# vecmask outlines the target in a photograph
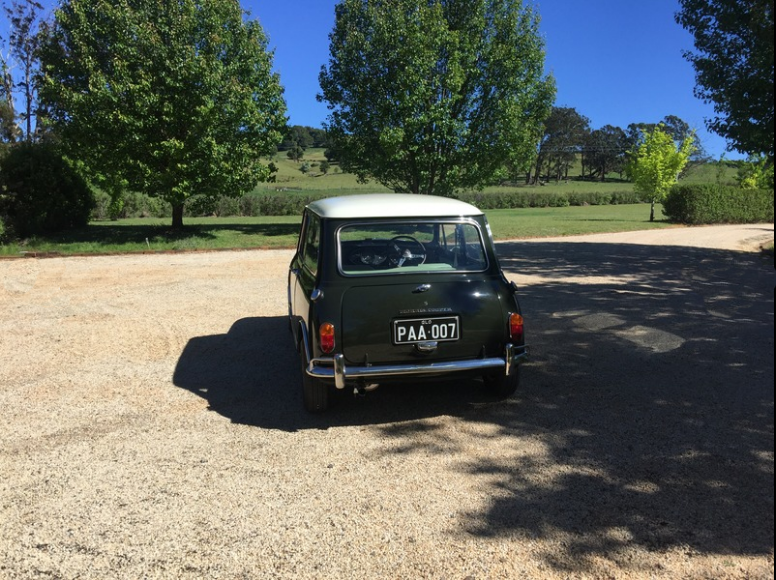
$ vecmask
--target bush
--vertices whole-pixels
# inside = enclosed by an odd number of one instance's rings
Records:
[[[4,216],[5,228],[10,229],[16,237],[22,238],[40,234],[44,234],[87,225],[95,202],[91,191],[86,182],[60,153],[55,145],[46,143],[22,143],[13,147],[0,162],[0,215]]]
[[[663,212],[669,220],[690,225],[712,224],[774,222],[774,191],[766,189],[742,189],[737,187],[711,184],[674,185],[663,203]]]
[[[488,192],[465,192],[458,195],[457,199],[468,202],[483,210],[541,207],[556,207],[642,203],[640,196],[632,191],[574,193],[525,190]],[[185,217],[226,216],[254,217],[259,216],[286,216],[301,215],[305,206],[314,201],[336,193],[303,195],[298,191],[269,195],[250,192],[239,198],[222,197],[218,198],[193,198],[186,204]],[[170,217],[170,206],[157,198],[150,198],[144,195],[128,193],[124,195],[124,205],[120,218],[140,217]],[[98,202],[93,219],[109,219],[110,197],[98,191]]]
[[[525,191],[517,191],[486,193],[482,192],[469,192],[458,194],[457,199],[470,203],[483,210],[540,207],[557,207],[640,203],[642,201],[637,194],[630,192],[615,192],[611,193],[595,192],[578,193],[552,192],[539,192],[527,190]]]

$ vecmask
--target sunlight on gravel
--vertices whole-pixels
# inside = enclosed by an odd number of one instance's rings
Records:
[[[520,266],[523,253],[505,245],[498,250],[511,253],[507,275],[521,286],[536,345],[536,360],[527,367],[525,390],[509,401],[493,401],[473,381],[381,388],[361,400],[344,395],[329,415],[311,417],[302,410],[298,362],[287,328],[286,275],[292,252],[283,250],[0,261],[0,578],[129,578],[438,578],[442,579],[593,578],[773,578],[773,340],[763,345],[771,363],[754,364],[743,345],[698,385],[702,360],[722,352],[702,324],[727,324],[727,341],[744,340],[741,325],[773,337],[773,286],[734,287],[769,305],[765,314],[743,310],[728,319],[707,312],[732,312],[707,270],[665,271],[671,286],[625,270],[533,271]],[[770,384],[770,401],[721,387],[744,370],[754,393]],[[647,244],[677,244],[676,230],[643,232]],[[615,234],[565,242],[571,245],[619,243]],[[739,233],[728,250],[761,231]],[[622,234],[623,244],[637,244],[638,233]],[[572,282],[576,292],[559,293]]]

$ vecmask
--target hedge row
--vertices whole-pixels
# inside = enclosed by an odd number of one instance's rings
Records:
[[[297,196],[265,196],[248,194],[240,198],[223,197],[218,199],[202,198],[194,198],[185,205],[184,217],[224,217],[239,216],[243,217],[301,215],[306,205],[325,196],[321,195]],[[146,217],[169,218],[172,212],[170,204],[160,199],[136,193],[126,193],[117,212],[108,194],[101,192],[96,193],[96,206],[91,217],[96,220],[106,220],[116,218],[141,218]]]
[[[597,205],[633,204],[644,201],[638,194],[631,192],[608,192],[567,193],[520,191],[492,193],[478,192],[465,193],[455,196],[460,200],[469,203],[483,210],[542,207],[559,207]]]
[[[663,212],[669,220],[690,225],[737,223],[769,223],[774,221],[774,191],[766,189],[742,189],[737,187],[711,184],[674,185],[663,203]]]
[[[597,193],[564,193],[516,191],[500,193],[463,193],[456,197],[485,210],[537,207],[560,207],[590,205],[631,204],[643,201],[638,195],[632,192]],[[186,205],[185,217],[226,216],[279,216],[300,215],[307,204],[328,196],[323,194],[297,195],[264,195],[248,194],[240,198],[194,199]],[[167,218],[171,216],[171,206],[158,199],[135,193],[127,193],[118,212],[107,194],[99,191],[96,196],[97,204],[92,217],[100,221],[114,218],[151,217]]]

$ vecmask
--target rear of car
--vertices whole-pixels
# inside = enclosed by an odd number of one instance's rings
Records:
[[[358,392],[377,383],[402,379],[416,380],[453,374],[472,374],[483,377],[502,391],[511,391],[516,385],[517,365],[527,357],[522,331],[522,318],[513,285],[508,284],[499,267],[484,214],[472,206],[448,199],[394,194],[340,198],[309,205],[305,222],[320,222],[321,252],[313,287],[299,291],[300,274],[288,283],[297,287],[295,306],[290,308],[302,357],[305,391],[315,392],[317,396],[304,398],[308,410],[322,410],[327,405],[326,391],[331,384],[341,389],[351,385]]]

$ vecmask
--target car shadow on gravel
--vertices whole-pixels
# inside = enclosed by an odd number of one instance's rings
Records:
[[[186,389],[207,400],[209,408],[236,423],[291,432],[309,429],[324,429],[337,426],[374,425],[426,418],[439,415],[464,414],[471,405],[492,401],[476,380],[426,382],[419,384],[405,384],[387,385],[363,397],[355,397],[351,390],[335,392],[331,408],[325,414],[313,415],[303,410],[301,394],[301,367],[289,329],[287,317],[256,317],[237,320],[226,334],[191,338],[179,358],[173,377],[176,386]]]

